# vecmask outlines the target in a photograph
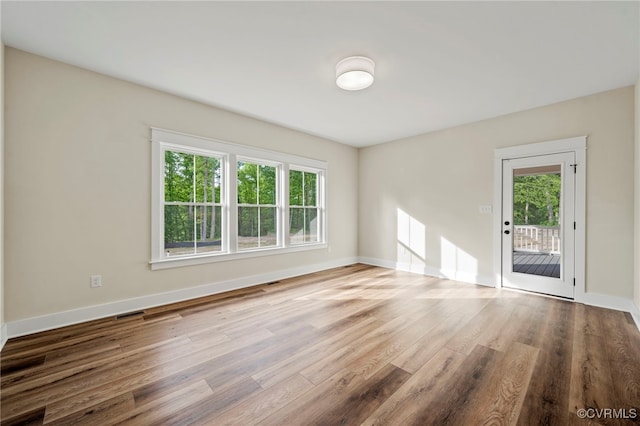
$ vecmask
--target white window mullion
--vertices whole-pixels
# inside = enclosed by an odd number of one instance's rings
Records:
[[[261,220],[260,197],[260,164],[256,164],[256,197],[257,219],[257,226],[258,248],[262,247],[261,246]]]
[[[196,198],[196,177],[197,173],[196,168],[196,156],[195,153],[192,157],[193,161],[192,186],[192,194],[191,207],[193,215],[193,254],[197,253],[197,217],[198,211],[197,213]]]
[[[290,244],[290,235],[289,222],[290,218],[289,199],[289,163],[285,163],[281,165],[280,170],[278,194],[278,204],[281,208],[277,208],[278,220],[278,242],[281,247],[288,247]]]
[[[302,174],[302,203],[303,209],[302,207],[303,215],[303,244],[307,242],[307,237],[309,230],[307,226],[307,222],[306,217],[307,217],[306,190],[306,174],[304,171]],[[317,190],[316,192],[316,205],[317,203]],[[316,176],[316,182],[317,180],[317,174]]]
[[[220,193],[219,202],[216,204],[215,187],[213,190],[213,201],[215,205],[220,207],[220,212],[221,218],[220,225],[221,227],[220,234],[222,241],[221,249],[223,253],[228,253],[229,247],[229,239],[226,230],[228,227],[228,212],[227,210],[229,203],[227,199],[228,189],[227,187],[229,179],[227,175],[228,166],[227,161],[227,156],[218,158],[220,166],[220,188],[219,186]]]
[[[317,216],[316,214],[318,225],[318,243],[326,243],[327,239],[325,232],[326,232],[326,225],[327,217],[325,216],[326,212],[326,197],[325,190],[327,182],[326,181],[326,171],[318,172],[316,180],[316,198]]]
[[[238,250],[237,240],[238,226],[238,214],[237,191],[237,160],[236,155],[232,154],[227,156],[226,163],[226,177],[224,185],[226,189],[227,203],[226,215],[228,219],[227,221],[228,225],[225,229],[227,238],[226,239],[228,246],[227,248],[229,253],[236,253]]]
[[[258,248],[262,247],[261,228],[261,208],[259,204],[258,204],[256,208],[257,208],[257,224]]]

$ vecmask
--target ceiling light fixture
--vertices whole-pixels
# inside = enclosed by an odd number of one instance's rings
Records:
[[[340,61],[336,66],[336,85],[342,89],[352,91],[365,89],[371,85],[374,80],[374,75],[375,65],[374,61],[366,57],[360,56],[354,56],[352,57],[348,57]]]

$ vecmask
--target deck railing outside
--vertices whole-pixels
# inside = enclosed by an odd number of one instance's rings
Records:
[[[560,226],[523,225],[514,225],[513,249],[517,251],[523,251],[541,253],[546,253],[559,254],[561,246],[560,231]]]

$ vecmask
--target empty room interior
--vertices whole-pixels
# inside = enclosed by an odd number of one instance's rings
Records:
[[[0,63],[0,425],[107,425],[311,425],[638,424],[640,420],[640,2],[413,2],[23,1],[0,1],[1,26]]]

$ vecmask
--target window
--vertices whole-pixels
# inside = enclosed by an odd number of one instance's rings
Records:
[[[238,161],[237,166],[238,223],[237,245],[239,250],[278,246],[278,228],[277,224],[278,214],[278,190],[277,167],[253,162]]]
[[[158,269],[310,249],[326,248],[325,203],[326,162],[156,129],[152,129],[152,232],[151,263],[152,269]]]
[[[289,173],[289,234],[291,244],[302,244],[312,242],[318,242],[320,236],[318,219],[320,218],[320,214],[318,202],[318,173],[292,169]]]
[[[164,152],[164,251],[166,256],[198,254],[222,251],[222,237],[221,228],[222,224],[221,183],[221,157],[176,151],[167,148]]]

